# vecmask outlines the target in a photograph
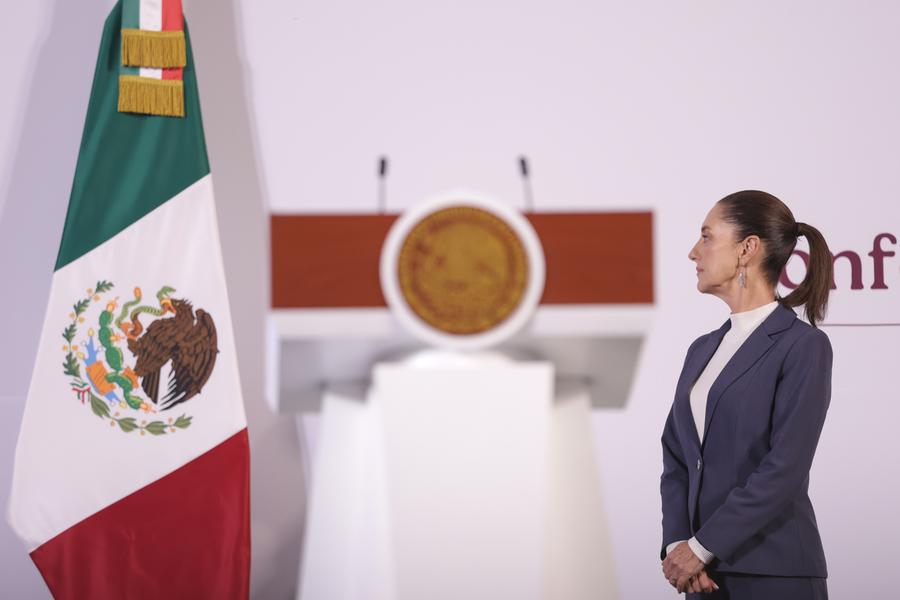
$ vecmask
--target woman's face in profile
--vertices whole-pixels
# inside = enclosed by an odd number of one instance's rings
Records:
[[[697,270],[697,289],[703,293],[715,293],[720,290],[724,290],[731,286],[738,274],[739,253],[740,245],[735,239],[735,231],[733,226],[722,219],[722,209],[718,203],[708,213],[701,227],[700,238],[693,247],[688,255],[689,259],[695,262]]]

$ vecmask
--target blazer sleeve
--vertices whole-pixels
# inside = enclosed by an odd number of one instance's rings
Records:
[[[689,483],[687,467],[674,422],[674,401],[666,421],[661,439],[663,455],[663,470],[660,482],[660,488],[662,503],[662,517],[663,537],[660,558],[665,559],[667,546],[675,541],[688,540],[692,535],[688,510],[688,493]],[[700,338],[689,347],[685,360],[685,367],[693,351],[704,338]]]
[[[673,542],[690,538],[692,534],[690,526],[688,508],[688,475],[686,466],[674,428],[673,416],[674,408],[670,410],[662,437],[663,461],[663,472],[661,477],[660,488],[662,500],[662,519],[663,537],[660,558],[665,559],[667,546]]]
[[[831,392],[832,349],[827,336],[820,330],[811,328],[798,339],[787,353],[775,394],[770,439],[770,450],[742,487],[733,489],[726,500],[705,522],[695,536],[701,544],[719,558],[728,561],[739,547],[779,515],[794,498],[808,477],[829,404]]]

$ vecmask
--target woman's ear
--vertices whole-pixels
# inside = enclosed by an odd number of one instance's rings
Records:
[[[746,264],[754,258],[760,251],[761,245],[761,241],[759,237],[755,235],[751,235],[744,239],[741,244],[740,258],[742,263]]]

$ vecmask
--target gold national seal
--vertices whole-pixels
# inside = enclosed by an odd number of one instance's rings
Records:
[[[456,206],[433,212],[416,224],[402,243],[397,266],[401,293],[414,313],[431,326],[448,333],[464,335],[484,332],[500,324],[512,314],[521,302],[528,280],[528,263],[523,243],[510,226],[491,212],[471,206]]]

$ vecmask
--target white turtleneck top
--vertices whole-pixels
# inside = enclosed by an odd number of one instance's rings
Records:
[[[778,302],[775,301],[752,310],[731,314],[731,327],[725,334],[716,351],[695,383],[690,393],[690,404],[699,439],[703,441],[707,399],[711,388],[716,380],[730,360],[747,339],[778,306]],[[709,564],[715,556],[704,548],[694,536],[688,542],[691,549],[705,564]],[[684,540],[671,543],[666,547],[667,554]]]

